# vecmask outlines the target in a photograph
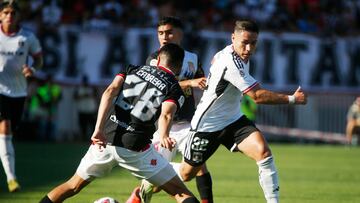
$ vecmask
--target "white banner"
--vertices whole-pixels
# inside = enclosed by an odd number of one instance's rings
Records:
[[[306,89],[335,90],[360,91],[360,38],[356,37],[325,39],[309,35],[292,33],[279,33],[262,32],[259,37],[258,48],[251,61],[251,74],[264,85],[269,85],[275,88],[283,89],[300,85]],[[106,32],[87,32],[75,27],[64,26],[56,33],[47,33],[40,37],[44,51],[45,63],[44,72],[52,73],[58,81],[69,83],[78,83],[82,75],[87,74],[92,84],[107,84],[119,70],[128,63],[142,65],[148,55],[158,49],[156,29],[143,29],[135,28],[118,31]],[[188,50],[198,53],[204,69],[207,74],[213,55],[230,43],[231,33],[208,31],[201,31],[195,39],[199,46],[189,47],[185,44]]]

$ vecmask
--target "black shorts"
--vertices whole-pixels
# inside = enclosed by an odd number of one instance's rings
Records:
[[[252,133],[259,130],[256,128],[255,124],[244,116],[233,123],[224,128],[223,130],[214,132],[197,132],[190,130],[188,140],[186,144],[184,156],[184,161],[193,166],[199,166],[206,162],[211,156],[218,148],[221,144],[225,146],[229,151],[238,151],[236,146]]]
[[[17,128],[20,121],[22,117],[22,115],[24,108],[25,98],[27,97],[17,97],[15,98],[2,95],[0,95],[0,120],[11,120],[11,126],[13,131]]]

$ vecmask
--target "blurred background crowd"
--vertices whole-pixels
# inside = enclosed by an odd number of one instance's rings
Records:
[[[116,27],[152,27],[156,24],[159,17],[167,15],[175,15],[181,18],[186,26],[186,31],[191,31],[199,29],[205,29],[221,31],[231,31],[234,19],[239,18],[250,18],[255,20],[260,24],[262,29],[272,31],[279,32],[283,31],[309,33],[322,36],[343,35],[353,35],[358,33],[360,28],[360,0],[348,0],[344,1],[332,0],[195,0],[184,0],[180,1],[170,0],[55,0],[18,0],[24,13],[22,14],[24,21],[39,30],[43,28],[55,28],[60,24],[74,24],[82,26],[87,29],[100,29]]]

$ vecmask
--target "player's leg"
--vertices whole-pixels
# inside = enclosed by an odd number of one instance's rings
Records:
[[[176,174],[169,162],[165,159],[155,150],[152,144],[151,147],[145,151],[139,152],[130,151],[120,147],[116,147],[117,155],[117,159],[120,166],[127,169],[135,176],[139,178],[145,179],[152,184],[159,187],[175,198],[177,202],[198,202],[194,195],[189,191]]]
[[[117,163],[112,154],[111,151],[112,146],[108,146],[100,149],[98,145],[93,144],[89,148],[87,152],[81,161],[74,176],[67,181],[51,190],[41,201],[40,203],[57,202],[61,202],[68,198],[73,196],[77,194],[95,178],[97,177],[101,177],[109,173],[112,169]]]
[[[25,98],[24,97],[18,98],[11,98],[1,95],[0,98],[0,156],[1,160],[6,176],[7,176],[8,188],[10,192],[14,192],[20,189],[20,186],[16,179],[15,168],[15,152],[12,140],[14,131],[17,127],[22,115]]]
[[[279,188],[277,171],[275,165],[270,149],[266,141],[263,136],[259,131],[253,132],[240,143],[237,146],[239,150],[249,157],[255,160],[258,166],[259,174],[259,181],[264,193],[266,199],[268,203],[275,203],[279,202]]]
[[[207,167],[205,163],[201,168],[196,175],[196,183],[198,191],[200,195],[201,201],[204,203],[214,203],[213,198],[212,183],[212,179],[210,173],[207,169]]]
[[[81,191],[84,187],[90,183],[90,181],[85,180],[80,177],[80,176],[76,174],[67,181],[51,190],[40,202],[41,203],[53,203],[62,202],[66,199],[75,195]]]
[[[202,202],[211,203],[213,202],[212,181],[211,175],[206,166],[206,164],[204,164],[201,168],[196,175],[196,183],[199,194]],[[178,148],[177,149],[183,156],[184,154],[185,148],[189,133],[191,127],[189,122],[183,122],[176,125],[173,125],[171,134],[169,135],[172,137],[176,140]]]

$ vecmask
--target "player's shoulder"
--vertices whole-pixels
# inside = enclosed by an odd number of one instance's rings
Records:
[[[214,65],[214,64],[218,64],[222,65],[227,64],[232,64],[233,62],[233,54],[234,52],[231,45],[227,46],[223,49],[216,53],[213,58],[211,63]]]
[[[30,38],[36,38],[34,31],[32,29],[25,27],[21,27],[20,31],[19,32],[20,35]]]

